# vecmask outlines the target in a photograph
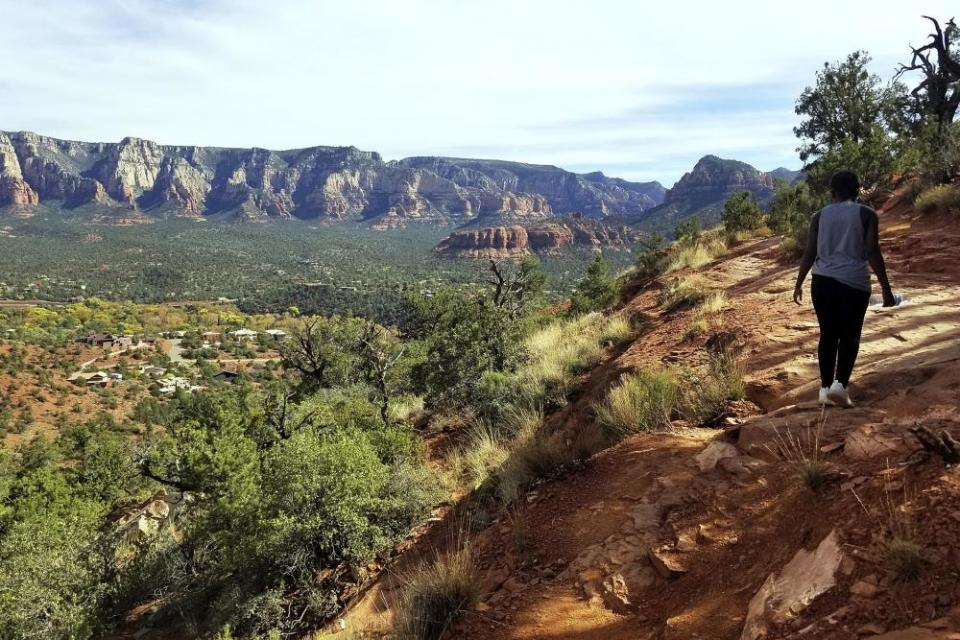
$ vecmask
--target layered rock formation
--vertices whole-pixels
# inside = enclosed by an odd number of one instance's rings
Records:
[[[436,252],[447,257],[470,258],[510,258],[533,254],[549,253],[572,245],[596,248],[608,246],[624,246],[636,241],[636,234],[625,227],[614,227],[578,216],[571,216],[553,221],[542,222],[528,226],[516,225],[476,228],[456,231],[445,239],[435,248]]]
[[[491,221],[499,224],[532,221],[575,212],[595,217],[638,214],[661,203],[665,190],[657,183],[633,183],[596,174],[578,175],[555,167],[506,162],[428,157],[385,162],[379,154],[350,147],[320,147],[283,151],[159,145],[147,140],[127,138],[116,144],[72,142],[26,132],[0,133],[0,206],[44,204],[67,208],[91,205],[131,209],[157,215],[205,216],[224,215],[248,219],[294,218],[363,219],[384,227],[401,225],[410,220],[438,220],[449,222]]]
[[[766,204],[772,197],[775,191],[774,178],[781,177],[791,182],[799,177],[800,173],[781,168],[771,172],[763,172],[745,163],[709,155],[700,159],[691,171],[683,175],[673,187],[666,191],[663,204],[653,209],[647,210],[637,217],[636,223],[644,227],[670,229],[678,220],[697,216],[706,224],[718,223],[725,200],[737,191],[750,191],[761,204]]]

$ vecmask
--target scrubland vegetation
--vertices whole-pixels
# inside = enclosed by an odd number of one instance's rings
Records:
[[[258,283],[254,292],[274,314],[249,315],[225,305],[145,306],[92,298],[56,309],[32,308],[0,314],[0,326],[17,340],[57,356],[61,375],[76,365],[67,341],[89,331],[119,331],[140,337],[178,329],[206,387],[167,398],[140,397],[124,420],[68,411],[71,392],[63,391],[64,417],[52,437],[25,438],[14,450],[0,449],[0,638],[94,638],[115,627],[135,605],[153,604],[155,623],[175,626],[191,637],[236,638],[292,637],[324,626],[391,555],[392,549],[453,495],[503,513],[522,505],[524,492],[633,434],[687,425],[714,426],[732,401],[745,398],[744,374],[732,353],[704,349],[688,362],[629,370],[584,403],[592,427],[560,434],[550,416],[572,401],[581,401],[590,374],[635,341],[646,327],[621,299],[627,286],[657,291],[647,296],[659,317],[686,327],[682,340],[720,330],[730,301],[697,273],[750,234],[776,233],[790,252],[802,247],[810,217],[826,200],[826,176],[842,165],[859,171],[871,198],[893,186],[894,176],[914,181],[918,212],[957,212],[960,198],[950,181],[960,165],[955,124],[922,100],[908,100],[899,84],[886,85],[866,72],[867,55],[859,52],[823,70],[797,103],[806,180],[792,185],[781,181],[769,210],[763,211],[749,193],[734,194],[724,207],[722,228],[704,230],[698,222],[680,221],[672,245],[653,235],[639,243],[634,270],[617,280],[603,256],[591,260],[565,305],[551,308],[547,277],[537,260],[495,265],[492,285],[446,281],[427,287],[398,285],[387,307],[371,313],[339,298],[332,304],[271,295]],[[478,580],[469,542],[419,565],[404,577],[397,634],[413,640],[437,638],[478,598]],[[203,329],[284,326],[291,339],[268,348],[280,363],[227,384],[213,382]],[[886,560],[900,580],[916,579],[928,561],[906,528],[891,525]],[[819,491],[829,479],[827,467],[797,444],[793,461],[805,486]],[[0,408],[0,430],[25,431],[32,421],[28,406],[8,407],[9,389]],[[453,424],[450,455],[432,455],[421,436]],[[227,342],[219,350],[246,358],[267,353],[268,344]],[[178,276],[161,270],[137,297],[152,299]],[[14,349],[0,363],[14,377],[31,365]],[[31,397],[56,392],[55,367],[30,372],[51,380]],[[822,106],[839,107],[844,117],[826,122]],[[190,293],[210,291],[188,277]],[[315,316],[331,309],[354,314]],[[230,292],[250,284],[241,277]],[[368,317],[390,318],[378,325]]]

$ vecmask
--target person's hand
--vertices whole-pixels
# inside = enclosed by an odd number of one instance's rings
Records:
[[[793,301],[798,305],[802,305],[803,293],[802,284],[797,284],[794,290],[793,295]]]
[[[892,291],[890,288],[884,288],[882,291],[883,307],[891,307],[896,306],[896,301]]]

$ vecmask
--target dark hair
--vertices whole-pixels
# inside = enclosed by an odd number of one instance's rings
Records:
[[[847,200],[854,199],[859,195],[860,189],[860,183],[858,177],[853,171],[845,170],[837,171],[832,177],[831,182],[831,189],[835,197],[842,200]]]

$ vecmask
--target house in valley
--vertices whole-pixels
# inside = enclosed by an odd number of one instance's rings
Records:
[[[77,340],[91,346],[100,347],[104,346],[111,347],[126,347],[132,345],[132,338],[125,335],[118,335],[110,333],[92,333]]]
[[[236,372],[231,371],[223,370],[212,376],[213,380],[224,382],[233,382],[238,378],[240,374]]]
[[[259,334],[259,332],[243,328],[229,333],[236,339],[245,341],[250,340],[256,338]]]
[[[92,387],[106,387],[112,382],[111,377],[105,371],[97,371],[93,372],[77,372],[68,377],[68,381],[78,385]]]

